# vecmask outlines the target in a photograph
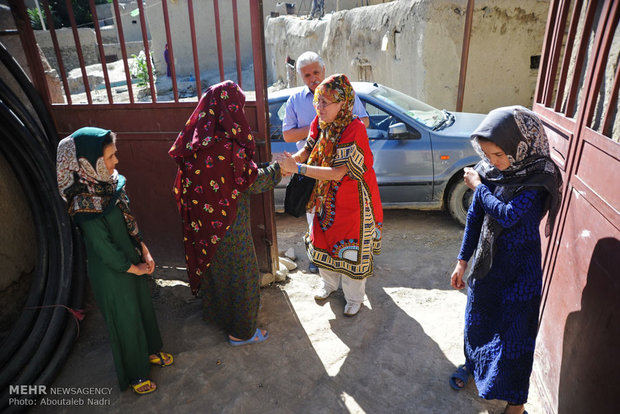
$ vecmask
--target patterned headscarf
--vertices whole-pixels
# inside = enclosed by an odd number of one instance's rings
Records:
[[[237,196],[249,188],[257,176],[257,167],[253,160],[255,149],[255,142],[243,110],[245,102],[245,97],[241,89],[233,81],[226,81],[208,88],[168,153],[178,163],[178,173],[175,181],[174,192],[178,207],[183,220],[184,232],[184,241],[190,286],[194,295],[198,292],[202,275],[210,265],[219,242],[235,219],[237,211]]]
[[[59,142],[57,154],[57,181],[61,197],[67,202],[69,215],[73,217],[76,223],[96,218],[101,214],[107,214],[116,204],[121,208],[129,234],[138,243],[143,240],[134,217],[129,207],[129,200],[125,191],[125,178],[116,171],[110,174],[105,165],[103,154],[103,142],[111,131],[93,127],[85,127],[76,131]]]
[[[560,207],[562,192],[562,179],[559,169],[550,158],[548,142],[542,122],[535,113],[521,106],[510,106],[496,109],[490,112],[471,136],[472,145],[482,159],[475,167],[483,182],[489,182],[497,186],[503,186],[502,199],[507,202],[526,189],[544,189],[547,193],[543,214],[548,211],[549,215],[545,227],[545,236],[549,236],[554,226],[555,220]],[[469,278],[483,278],[490,270],[495,252],[495,241],[504,229],[496,220],[487,214],[483,220],[482,231]],[[493,166],[487,158],[478,142],[478,136],[497,144],[506,153],[511,165],[502,172]]]
[[[337,146],[343,132],[353,119],[353,114],[352,112],[355,100],[355,93],[346,75],[342,74],[336,74],[327,78],[315,89],[314,102],[316,107],[320,95],[332,102],[345,102],[334,121],[329,123],[319,120],[319,136],[315,137],[316,143],[307,161],[307,165],[313,165],[327,167],[331,167],[335,158]],[[330,185],[330,181],[326,180],[317,180],[314,190],[309,200],[307,207],[308,211],[315,207],[317,212],[321,213]]]

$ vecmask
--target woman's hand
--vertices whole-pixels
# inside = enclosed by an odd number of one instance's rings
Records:
[[[142,258],[143,262],[147,265],[147,274],[152,274],[155,269],[155,263],[145,243],[141,241],[142,253]]]
[[[456,289],[462,289],[465,287],[465,283],[463,281],[463,277],[468,264],[466,261],[459,259],[451,276],[451,286]]]
[[[139,276],[146,274],[150,274],[149,269],[146,263],[140,263],[136,265],[132,264],[128,270],[126,271],[129,273]]]
[[[291,154],[285,151],[277,156],[276,159],[280,166],[281,170],[284,174],[289,175],[297,172],[297,165],[295,160]]]
[[[299,150],[294,154],[292,156],[295,161],[299,163],[305,163],[308,159],[310,154],[304,147],[304,148],[303,148]]]
[[[470,189],[475,190],[477,186],[481,184],[481,181],[480,176],[477,171],[476,172],[473,168],[467,167],[464,170],[464,176],[463,178],[465,183]]]

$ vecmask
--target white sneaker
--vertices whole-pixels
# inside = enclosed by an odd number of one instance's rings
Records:
[[[348,304],[345,306],[344,313],[345,316],[354,316],[360,311],[361,307],[361,303],[355,303],[353,304]]]
[[[315,300],[323,300],[328,298],[334,291],[333,290],[329,290],[329,292],[325,286],[322,287],[316,291],[315,296],[314,295]]]

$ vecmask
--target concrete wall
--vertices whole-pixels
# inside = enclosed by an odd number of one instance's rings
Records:
[[[288,16],[267,19],[266,26],[267,69],[269,82],[286,79],[284,60],[288,54],[294,59],[305,50],[315,50],[325,59],[328,73],[347,73],[352,80],[371,80],[396,88],[439,108],[454,109],[456,104],[466,5],[467,0],[400,0],[376,6],[357,8],[328,15],[323,19],[310,21]],[[464,111],[484,113],[498,106],[517,104],[531,106],[538,71],[530,68],[530,57],[541,54],[549,0],[524,0],[517,3],[509,0],[477,0],[475,5],[464,104]]]
[[[194,67],[188,13],[187,0],[179,0],[175,2],[168,2],[168,12],[170,21],[171,33],[177,76],[187,76],[194,73]],[[194,19],[196,30],[197,46],[201,73],[218,71],[217,47],[215,29],[213,0],[202,0],[198,2],[194,1]],[[163,20],[163,13],[161,7],[147,7],[146,12],[151,30],[153,57],[158,74],[166,74],[166,66],[164,58],[164,50],[166,42],[165,26]],[[233,70],[236,64],[235,49],[235,42],[233,28],[232,2],[219,1],[220,26],[221,30],[224,67],[227,72]],[[252,64],[251,36],[251,28],[248,1],[238,1],[238,8],[241,66],[245,68]]]
[[[280,0],[263,0],[263,7],[264,13],[267,17],[273,11],[278,11],[281,15],[285,15],[285,3],[295,3],[295,14],[300,15],[307,15],[311,9],[312,4],[312,0],[290,0],[286,1]],[[326,0],[324,3],[324,13],[329,13],[339,11],[352,9],[358,6],[374,5],[386,3],[393,1],[394,0]]]

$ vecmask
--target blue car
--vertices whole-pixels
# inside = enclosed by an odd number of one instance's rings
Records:
[[[362,82],[352,82],[353,87],[368,112],[370,124],[367,130],[374,161],[374,167],[377,177],[383,208],[446,209],[461,224],[465,224],[467,210],[471,200],[472,193],[462,180],[464,167],[475,165],[480,159],[471,146],[469,136],[484,118],[484,114],[450,112],[445,110],[440,110],[398,91],[376,83]],[[295,144],[285,142],[281,133],[287,98],[302,88],[290,88],[269,94],[270,131],[272,153],[287,151],[292,153],[296,152]],[[275,190],[276,211],[282,211],[285,189],[288,179],[284,179]]]

